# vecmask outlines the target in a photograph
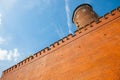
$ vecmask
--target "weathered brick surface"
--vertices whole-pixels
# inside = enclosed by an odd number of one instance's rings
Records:
[[[72,19],[74,24],[76,25],[77,29],[79,29],[92,22],[92,21],[96,21],[98,18],[98,16],[95,12],[91,6],[92,5],[87,4],[83,4],[81,5],[80,5],[74,10]]]
[[[14,66],[4,71],[2,76],[2,80],[120,80],[120,13],[117,9],[114,12],[115,15],[110,15],[108,14],[104,17],[107,17],[107,19],[103,17],[99,19],[100,23],[93,22],[85,28],[76,31],[74,36],[70,35],[50,46],[50,48],[46,48],[43,50],[30,57]]]

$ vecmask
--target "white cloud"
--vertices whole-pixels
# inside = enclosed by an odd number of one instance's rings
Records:
[[[67,18],[67,24],[69,29],[69,33],[72,33],[71,28],[72,27],[71,24],[70,11],[69,4],[68,0],[65,0],[65,7]]]
[[[5,42],[6,40],[2,37],[0,37],[0,44],[6,43]]]
[[[16,61],[20,55],[20,53],[19,53],[17,48],[16,48],[12,50],[1,49],[0,47],[0,61],[6,60],[11,61],[12,60]]]

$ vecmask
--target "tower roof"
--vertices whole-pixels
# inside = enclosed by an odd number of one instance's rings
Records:
[[[83,3],[85,4],[82,4],[77,7],[76,8],[73,13],[72,17],[72,21],[74,24],[73,19],[74,15],[77,9],[81,7],[82,6],[88,5],[88,6],[92,8],[93,7],[89,4],[87,3]]]

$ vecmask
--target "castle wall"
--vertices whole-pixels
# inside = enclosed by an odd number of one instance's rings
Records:
[[[99,19],[99,22],[93,22],[89,25],[88,25],[81,30],[77,30],[74,35],[69,35],[63,39],[51,45],[50,48],[46,48],[42,50],[34,55],[24,60],[10,68],[4,71],[2,76],[2,80],[120,80],[120,54],[120,8],[117,9],[119,10],[115,10],[108,14],[107,14]]]

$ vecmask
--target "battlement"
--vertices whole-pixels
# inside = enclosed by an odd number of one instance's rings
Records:
[[[27,64],[32,62],[37,59],[41,58],[49,54],[50,53],[51,53],[61,47],[68,44],[69,43],[77,38],[78,38],[85,35],[86,34],[104,25],[110,22],[119,17],[120,17],[120,7],[116,8],[118,9],[115,9],[101,17],[96,21],[94,21],[89,24],[88,24],[80,29],[75,31],[73,35],[71,34],[70,34],[62,39],[61,39],[54,43],[49,46],[51,47],[47,47],[38,52],[33,55],[32,55],[20,62],[4,71],[3,72],[3,76],[10,73],[11,72],[16,70],[22,67],[23,66],[27,65]]]

